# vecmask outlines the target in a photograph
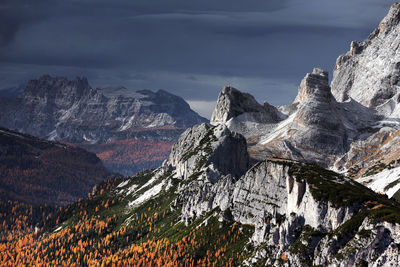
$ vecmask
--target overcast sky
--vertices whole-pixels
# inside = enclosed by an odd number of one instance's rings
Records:
[[[163,89],[183,97],[202,115],[209,117],[218,94],[223,86],[230,85],[254,95],[258,101],[278,105],[292,102],[297,92],[297,86],[306,73],[312,71],[312,67],[321,67],[331,72],[338,56],[347,51],[352,40],[364,40],[386,14],[393,1],[378,0],[195,0],[5,0],[0,0],[0,88],[8,88],[44,74],[72,77],[77,76],[87,76],[92,86],[121,85],[133,90],[149,89],[154,90]]]

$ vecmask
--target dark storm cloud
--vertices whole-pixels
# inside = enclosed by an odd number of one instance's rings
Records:
[[[100,67],[102,63],[108,66],[124,63],[131,64],[135,57],[133,49],[142,55],[158,52],[165,54],[173,52],[179,43],[196,48],[195,44],[205,37],[216,23],[225,24],[224,16],[210,15],[203,12],[213,12],[224,9],[232,11],[239,10],[250,10],[252,0],[247,3],[235,3],[231,1],[219,1],[208,7],[211,1],[198,1],[202,4],[185,1],[150,1],[122,1],[54,1],[50,4],[46,1],[40,1],[35,2],[41,12],[35,12],[35,8],[22,1],[18,1],[3,8],[4,13],[8,12],[12,15],[4,16],[4,25],[13,25],[13,27],[6,26],[0,34],[9,42],[18,31],[21,38],[2,53],[2,61],[22,62],[39,64],[82,65],[93,67]],[[262,6],[267,11],[273,11],[282,6],[285,1],[270,1]],[[192,38],[194,43],[184,42]],[[214,17],[223,17],[216,21]],[[192,36],[197,33],[204,36]],[[21,25],[28,26],[21,29]],[[138,65],[143,63],[135,61]]]
[[[215,99],[220,88],[226,84],[230,84],[252,93],[260,100],[280,104],[290,102],[296,93],[296,87],[302,77],[316,66],[331,70],[338,55],[346,51],[351,40],[363,40],[386,13],[392,1],[382,0],[339,0],[335,1],[319,0],[249,0],[245,1],[229,0],[206,0],[200,1],[178,0],[113,0],[34,0],[3,0],[0,4],[0,88],[15,84],[44,73],[69,76],[86,75],[94,86],[107,85],[124,85],[133,89],[165,89],[191,100],[211,101]]]
[[[0,45],[4,46],[8,44],[13,41],[16,34],[22,27],[27,27],[30,23],[35,23],[43,19],[47,16],[46,8],[43,8],[51,2],[46,0],[41,0],[36,2],[25,0],[3,0],[0,4]]]

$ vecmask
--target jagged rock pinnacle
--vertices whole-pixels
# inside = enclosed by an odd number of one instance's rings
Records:
[[[317,97],[322,98],[328,100],[332,97],[330,90],[329,83],[329,79],[328,72],[318,68],[314,68],[313,73],[308,73],[302,81],[298,89],[298,94],[294,102],[295,103],[301,102],[311,97]]]
[[[212,115],[210,123],[214,125],[221,124],[225,123],[232,119],[244,114],[250,115],[254,120],[259,121],[261,120],[265,122],[276,122],[280,120],[277,109],[267,103],[263,105],[259,104],[252,95],[240,91],[232,87],[228,86],[223,88],[218,97],[217,103]]]
[[[211,119],[211,123],[215,125],[217,124],[226,122],[232,118],[238,116],[243,113],[248,112],[259,112],[263,110],[263,108],[254,98],[254,97],[246,93],[243,93],[232,87],[228,86],[223,88],[219,95],[216,107],[212,115]]]

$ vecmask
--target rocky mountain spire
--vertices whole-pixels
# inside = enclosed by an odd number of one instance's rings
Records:
[[[215,125],[230,122],[230,124],[235,124],[240,123],[242,116],[243,119],[261,123],[275,123],[281,120],[282,114],[273,106],[267,103],[262,105],[257,102],[252,95],[240,91],[232,87],[228,86],[221,91],[218,97],[217,103],[211,118],[211,124]],[[232,119],[237,120],[232,122]]]
[[[294,103],[298,103],[310,98],[318,98],[323,101],[330,101],[332,96],[331,91],[329,84],[329,79],[328,72],[318,68],[314,68],[312,73],[308,73],[302,81],[298,89],[298,94],[294,102]]]
[[[289,139],[292,146],[288,146],[289,149],[300,151],[304,160],[318,163],[324,165],[329,155],[335,155],[340,154],[346,151],[347,143],[347,136],[346,129],[342,122],[342,117],[338,105],[331,92],[329,84],[328,72],[315,68],[312,73],[308,73],[302,80],[298,89],[298,94],[294,102],[298,103],[297,110],[293,117],[283,130],[286,134],[287,138],[286,143]]]
[[[228,121],[232,118],[236,117],[244,113],[252,113],[265,112],[263,106],[256,101],[252,95],[245,93],[243,93],[232,87],[228,86],[223,88],[218,97],[217,103],[211,118],[211,123],[214,124],[224,123]]]

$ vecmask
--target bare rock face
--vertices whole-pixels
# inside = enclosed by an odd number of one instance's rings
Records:
[[[183,133],[176,144],[172,148],[169,158],[169,164],[176,169],[178,176],[185,179],[197,172],[201,171],[200,167],[212,165],[212,169],[223,175],[230,174],[235,177],[239,177],[246,172],[249,166],[249,157],[248,157],[246,141],[242,136],[229,130],[225,125],[212,126],[205,123],[190,128]]]
[[[370,222],[361,210],[363,200],[350,197],[346,200],[328,192],[337,186],[344,192],[345,199],[352,192],[368,190],[332,172],[324,171],[319,167],[288,160],[276,159],[269,159],[253,167],[240,180],[235,183],[232,195],[232,213],[235,219],[241,223],[255,225],[255,232],[252,238],[254,244],[263,247],[255,257],[260,260],[267,257],[267,264],[274,265],[284,252],[292,266],[343,264],[347,266],[352,266],[361,260],[369,261],[374,257],[382,253],[392,254],[391,239],[399,237],[396,231],[398,225],[387,225],[367,238],[360,235],[366,229],[374,229]],[[356,217],[361,217],[356,230],[352,232],[344,229],[356,221]],[[350,257],[338,261],[339,255],[349,250],[353,251]],[[377,247],[371,248],[377,239],[382,241]],[[395,262],[397,258],[385,260],[385,264]],[[364,246],[359,246],[357,242],[363,242]],[[311,178],[310,173],[319,178]],[[381,232],[386,232],[383,237]]]
[[[332,92],[336,99],[341,102],[351,98],[368,107],[377,107],[388,102],[392,102],[392,107],[388,110],[384,111],[385,115],[389,115],[393,112],[393,104],[397,106],[400,81],[400,55],[398,51],[400,43],[400,29],[399,25],[400,19],[400,6],[397,2],[391,8],[388,14],[382,21],[377,29],[363,42],[352,42],[350,50],[344,55],[340,56],[337,60],[332,83]]]
[[[345,153],[349,148],[352,139],[359,135],[361,131],[369,125],[375,116],[373,111],[354,102],[338,103],[332,95],[327,71],[315,68],[312,73],[308,73],[300,83],[297,97],[290,106],[277,108],[268,104],[260,105],[250,95],[229,87],[224,88],[220,94],[210,123],[216,124],[224,124],[232,131],[237,132],[245,136],[249,145],[250,156],[258,160],[275,156],[317,163],[326,166],[333,164],[337,157]]]
[[[318,167],[287,160],[270,159],[255,166],[233,185],[231,210],[234,218],[241,223],[255,225],[255,232],[252,238],[255,245],[266,247],[265,251],[269,258],[268,263],[275,264],[283,252],[288,258],[290,263],[295,266],[314,265],[328,265],[332,264],[352,266],[361,261],[374,262],[378,264],[388,264],[396,262],[399,258],[395,254],[400,250],[394,241],[400,237],[397,231],[399,224],[379,223],[374,225],[362,209],[363,201],[357,197],[348,197],[355,192],[368,194],[365,188],[343,177],[332,172],[324,171]],[[361,221],[355,231],[348,231],[346,227],[356,221],[358,217]],[[329,192],[336,186],[343,194],[344,198]],[[350,255],[344,259],[338,259],[341,254]],[[361,235],[365,231],[370,231],[368,236]],[[299,249],[298,244],[302,244],[305,248]],[[381,254],[388,256],[375,259]],[[310,173],[320,178],[311,178]]]
[[[173,147],[168,162],[165,164],[175,171],[175,177],[190,185],[180,187],[177,202],[182,203],[182,217],[186,222],[216,207],[221,207],[227,208],[230,204],[230,194],[233,182],[243,175],[249,169],[249,159],[246,142],[245,138],[237,133],[233,133],[224,125],[213,126],[204,123],[193,127],[185,131]]]
[[[230,129],[245,136],[249,145],[249,152],[251,157],[260,160],[270,157],[280,157],[316,163],[326,167],[331,166],[344,154],[349,150],[352,143],[357,140],[364,139],[378,130],[377,123],[382,117],[377,110],[362,105],[354,100],[350,100],[338,103],[332,93],[329,83],[328,72],[315,68],[312,73],[308,73],[301,82],[298,88],[298,95],[292,104],[287,106],[270,108],[268,112],[264,112],[261,105],[248,95],[232,89],[224,89],[220,95],[214,113],[212,124],[222,123]],[[253,107],[257,107],[258,112],[243,112],[243,110],[254,110]],[[271,120],[271,114],[275,114],[276,120]],[[229,92],[234,92],[235,98]],[[239,106],[242,112],[237,112]],[[249,114],[257,114],[257,117]]]

